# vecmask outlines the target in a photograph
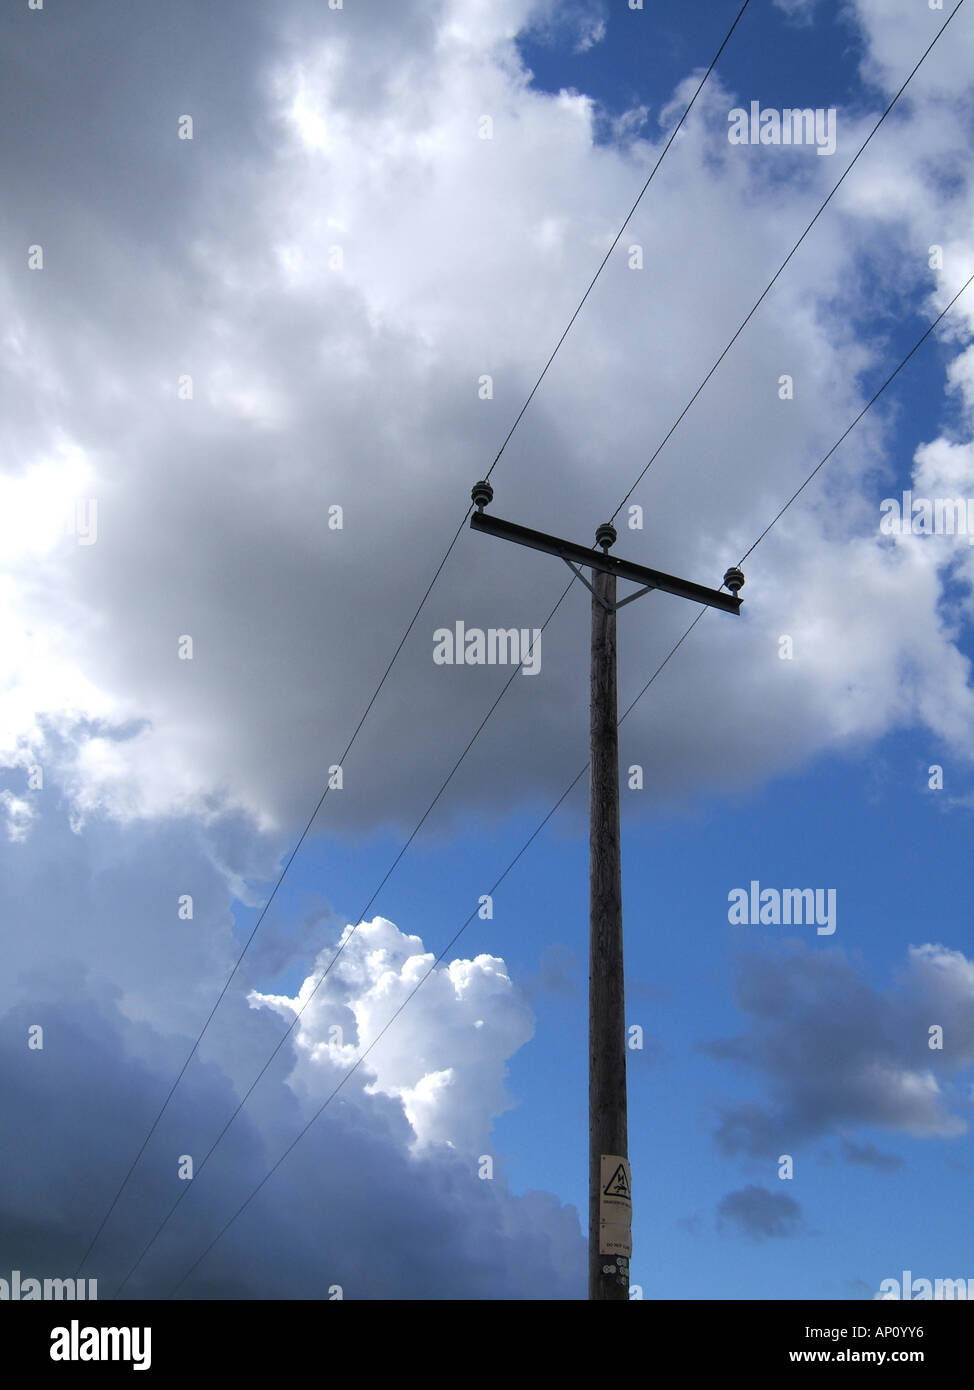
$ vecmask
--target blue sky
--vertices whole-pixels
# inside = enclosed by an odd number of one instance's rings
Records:
[[[848,1135],[902,1161],[897,1172],[841,1162],[836,1136],[781,1146],[796,1159],[796,1177],[787,1189],[803,1207],[807,1230],[795,1238],[759,1241],[729,1238],[713,1229],[712,1211],[731,1184],[776,1186],[776,1163],[721,1158],[711,1142],[714,1106],[762,1093],[749,1076],[698,1054],[701,1041],[737,1033],[743,1021],[732,994],[735,961],[741,950],[771,950],[787,939],[809,952],[843,950],[854,955],[864,980],[885,992],[919,935],[950,943],[965,941],[966,909],[962,883],[970,832],[970,810],[945,811],[927,785],[927,768],[936,758],[928,738],[911,733],[878,743],[868,753],[829,759],[752,797],[698,799],[690,809],[628,828],[623,847],[629,1021],[645,1029],[647,1060],[635,1056],[629,1068],[630,1152],[637,1189],[632,1277],[648,1298],[867,1298],[890,1273],[964,1267],[966,1241],[953,1216],[965,1199],[971,1160],[969,1137],[920,1141],[850,1124]],[[587,842],[554,822],[497,894],[495,921],[471,923],[457,947],[501,953],[516,980],[540,978],[546,960],[559,987],[533,995],[537,1035],[512,1061],[510,1091],[519,1103],[498,1121],[493,1148],[517,1192],[542,1184],[584,1209],[588,1158],[582,1142],[587,1127]],[[409,855],[375,905],[409,931],[425,921],[433,950],[445,945],[469,913],[469,863],[501,871],[535,826],[520,817],[494,836],[462,835],[445,857],[440,846]],[[727,893],[754,877],[764,885],[824,883],[837,887],[840,918],[834,938],[727,925]],[[342,861],[358,907],[366,901],[399,848],[391,846]],[[288,878],[295,903],[335,867],[331,855],[313,853]],[[624,815],[638,793],[623,794]],[[572,803],[585,805],[581,783]]]
[[[31,138],[8,153],[23,216],[5,213],[7,558],[2,599],[12,675],[2,706],[7,916],[31,927],[5,944],[3,1108],[31,1143],[3,1149],[11,1194],[0,1224],[0,1267],[73,1272],[188,1053],[482,476],[739,7],[443,1],[436,4],[246,7],[223,51],[219,18],[173,12],[144,92],[106,73],[102,115],[80,121],[105,32],[136,60],[141,40],[114,0],[99,0],[89,15],[4,18],[21,83],[41,64],[62,87],[34,91]],[[635,1203],[632,1278],[647,1298],[870,1298],[889,1276],[967,1277],[964,1205],[971,1160],[974,970],[965,911],[972,806],[971,553],[966,536],[879,536],[883,497],[974,495],[974,308],[970,291],[747,562],[742,619],[708,612],[623,725],[620,762],[644,766],[645,789],[622,791],[628,1022],[644,1029],[644,1050],[629,1053],[629,1127]],[[541,673],[517,677],[290,1040],[190,1191],[174,1177],[176,1156],[201,1160],[332,956],[508,677],[508,668],[434,665],[432,632],[441,625],[541,627],[569,577],[556,560],[464,531],[219,1011],[89,1262],[107,1290],[118,1284],[176,1198],[186,1198],[126,1290],[163,1297],[345,1074],[355,1044],[370,1041],[415,976],[418,955],[441,952],[587,759],[588,595],[576,584],[544,633]],[[382,1297],[584,1297],[587,1160],[587,817],[585,778],[497,890],[492,921],[475,918],[359,1071],[184,1287],[184,1297]],[[585,542],[618,503],[945,18],[919,5],[753,0],[495,471],[493,513]],[[738,560],[971,273],[969,15],[964,7],[633,498],[646,527],[620,525],[616,554],[712,585]],[[620,707],[626,709],[697,611],[657,592],[620,613]],[[730,146],[726,113],[755,99],[765,108],[837,108],[838,151]],[[728,923],[728,893],[749,883],[836,891],[837,931]],[[44,533],[44,520],[95,497],[97,543]],[[26,1020],[45,1025],[44,1054],[23,1056]],[[24,273],[21,243],[45,245],[44,271]],[[197,112],[192,143],[164,135],[183,112]],[[69,53],[81,43],[93,60],[65,86]],[[193,921],[176,919],[173,903],[192,893]],[[174,657],[180,635],[194,635],[192,661]]]
[[[707,67],[740,6],[705,2],[689,10],[666,11],[651,5],[633,12],[623,4],[604,9],[604,38],[583,50],[543,28],[519,39],[518,47],[538,89],[552,93],[573,87],[599,100],[615,116],[642,104],[657,110],[688,71]],[[843,21],[843,5],[824,0],[816,8],[814,22],[800,21],[771,6],[749,6],[721,59],[720,72],[739,91],[758,96],[765,106],[821,105],[826,85],[832,102],[855,106],[867,96],[857,68],[863,45],[855,26]]]

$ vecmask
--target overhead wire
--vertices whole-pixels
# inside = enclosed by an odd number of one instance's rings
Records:
[[[310,831],[331,787],[329,779],[293,850],[287,860],[256,922],[219,993],[204,1023],[78,1264],[75,1273],[78,1278],[102,1234],[184,1076],[257,933],[293,861]],[[501,445],[486,475],[489,478],[602,272],[618,242],[652,182],[666,154],[686,119],[750,2],[744,0],[711,62],[691,97],[601,263],[589,284]],[[339,761],[344,763],[455,546],[472,510],[468,507],[418,606],[408,624]]]
[[[743,330],[752,317],[762,302],[778,279],[866,147],[885,120],[901,96],[912,79],[915,75],[924,60],[932,49],[939,38],[943,33],[945,29],[956,13],[964,2],[964,0],[958,0],[958,3],[950,13],[941,28],[938,30],[938,33],[924,51],[923,55],[916,63],[909,76],[901,86],[873,127],[872,128],[864,141],[857,151],[855,155],[839,179],[827,196],[819,208],[815,215],[797,240],[788,256],[784,260],[725,348],[709,371],[687,404],[681,412],[674,424],[669,431],[642,471],[631,489],[627,493],[613,514],[613,520],[641,480],[659,455],[666,443],[672,436],[673,433],[705,386],[726,356],[731,347],[740,335]],[[295,1017],[287,1031],[279,1041],[271,1055],[271,1056],[265,1064],[261,1071],[244,1096],[241,1101],[225,1125],[217,1139],[211,1147],[205,1156],[203,1163],[205,1163],[222,1139],[254,1089],[260,1080],[292,1031],[308,1003],[310,1002],[310,997],[313,997],[318,988],[333,966],[357,928],[357,927],[407,850],[409,846],[412,843],[416,835],[436,804],[457,770],[465,758],[473,744],[477,738],[490,717],[494,711],[497,708],[497,706],[509,688],[516,674],[518,673],[518,670],[521,668],[518,666],[512,672],[511,676],[501,690],[458,759],[443,784],[441,784],[441,787],[434,797],[420,821],[414,829],[408,839],[400,850],[390,869],[388,870],[379,887],[375,890],[366,908],[360,916],[352,932],[343,937],[341,944],[326,969],[315,984],[312,994]],[[746,558],[777,521],[780,518],[799,494],[802,492],[818,471],[828,460],[849,432],[857,425],[858,422],[870,407],[878,398],[903,367],[926,338],[934,329],[959,296],[959,294],[963,292],[963,289],[958,294],[948,307],[938,318],[937,320],[934,321],[934,323],[930,325],[926,332],[917,342],[911,350],[907,357],[902,360],[900,364],[876,394],[859,414],[840,439],[829,452],[803,484],[765,530],[752,547],[745,553],[745,556],[743,557],[741,563]],[[174,1213],[185,1195],[188,1193],[188,1188],[184,1188],[170,1209],[169,1212],[147,1244],[136,1262],[125,1276],[115,1295],[116,1298],[124,1285],[135,1271],[151,1247],[162,1230],[168,1222],[170,1218]],[[649,686],[666,664],[683,643],[683,641],[688,637],[705,610],[701,609],[697,616],[690,624],[673,648],[637,698],[637,702],[645,692],[649,688]],[[704,83],[712,70],[731,33],[733,32],[733,29],[735,28],[746,6],[746,2],[739,12],[710,67],[695,92],[692,101],[685,110],[683,117],[681,117],[681,124],[686,115],[689,112],[689,110],[696,98]],[[614,242],[613,246],[610,250],[614,249],[614,246],[618,243],[619,237],[621,237],[622,233],[636,208],[658,167],[673,137],[672,135],[667,145],[653,169],[649,179],[645,182],[642,192],[640,193],[639,198],[638,197]],[[574,575],[556,603],[555,606],[543,624],[542,632],[554,616],[564,599],[574,584]],[[455,545],[458,538],[459,530],[451,543],[450,549],[438,568],[437,572],[425,595],[424,595],[423,604],[434,584],[437,577],[450,553]],[[579,306],[580,309],[608,259],[608,254],[600,266]],[[552,353],[551,357],[549,359],[534,388],[536,390],[539,383],[553,360],[555,353]],[[513,432],[513,430],[523,414],[524,410],[531,397],[529,397],[508,435],[508,440]],[[506,439],[494,461],[491,466],[491,470],[489,470],[487,476],[489,477],[490,473],[495,465],[501,454],[503,452],[503,448],[505,447],[507,440]],[[573,787],[579,779],[583,775],[588,765],[578,775],[578,776],[572,784]],[[397,655],[402,646],[410,629],[408,629],[402,640],[396,654]],[[419,612],[423,605],[422,603],[413,618],[412,623],[410,624],[410,628],[418,616]],[[567,335],[567,330],[557,344],[555,352],[557,352],[558,347]],[[463,927],[460,929],[461,933],[476,914],[475,912],[468,921],[465,923]],[[463,522],[460,528],[462,530],[470,513],[469,508]],[[619,722],[621,723],[622,721],[628,714],[633,706],[632,705],[620,719]],[[434,969],[442,958],[442,955],[440,956],[435,961],[431,970]],[[578,313],[578,308],[569,325],[569,329]],[[445,949],[448,951],[453,943],[452,940]],[[513,862],[505,872],[505,876],[516,860]],[[392,662],[387,669],[386,674],[391,670]],[[298,847],[300,847],[301,840],[293,853],[296,853]],[[247,944],[249,945],[249,940],[252,940],[254,933],[252,933],[250,939],[249,939]],[[364,715],[358,727],[364,722]],[[371,708],[371,704],[374,702],[375,696],[373,696],[373,700],[368,708]],[[291,861],[290,859],[287,866],[285,868],[285,872]],[[528,846],[523,847],[519,854]],[[158,1118],[161,1118],[161,1116],[157,1117],[156,1123],[158,1123]],[[282,1156],[282,1160],[286,1156],[286,1153]],[[310,825],[306,828],[305,835]],[[534,833],[537,834],[541,827]],[[546,821],[542,822],[542,826],[546,823]],[[292,854],[291,859],[293,859],[294,854]],[[276,886],[274,891],[278,891]],[[412,994],[407,997],[410,998],[412,997]],[[278,881],[278,887],[281,880]],[[378,690],[376,691],[376,695],[378,694]],[[224,993],[225,993],[226,987],[224,988]],[[143,1145],[143,1150],[144,1150],[145,1144]],[[561,802],[557,803],[560,806]],[[533,396],[534,390],[531,394]],[[454,941],[457,939],[455,936]],[[427,976],[423,977],[424,980]],[[200,1168],[203,1166],[201,1163]],[[533,644],[532,644],[532,650],[533,650]],[[256,932],[256,926],[254,932]],[[286,1152],[289,1152],[290,1150],[287,1150]],[[676,131],[673,133],[675,135]],[[188,1064],[188,1059],[187,1059],[187,1064]],[[146,1143],[148,1142],[148,1137]],[[963,288],[966,288],[966,285]],[[550,814],[553,814],[553,811]],[[375,1041],[378,1041],[378,1038]]]
[[[295,1028],[366,916],[370,908],[432,811],[476,740],[519,672],[524,660],[529,659],[537,642],[572,587],[570,581],[521,662],[514,667],[509,677],[429,805],[363,909],[354,920],[355,925],[345,931],[337,948],[271,1053],[202,1159],[194,1168],[194,1181],[199,1177],[208,1161]],[[185,1183],[170,1208],[116,1289],[113,1298],[117,1298],[190,1191],[190,1185]]]
[[[722,351],[654,452],[645,466],[610,518],[612,522],[634,492],[681,422],[720,365],[826,208],[862,154],[897,103],[921,65],[940,38],[965,0],[959,0],[947,17],[914,67],[876,122],[844,171],[801,234],[767,285]]]
[[[280,1156],[273,1166],[249,1194],[171,1290],[168,1297],[173,1297],[277,1170],[384,1035],[478,914],[475,909],[435,959],[433,963],[401,1002],[390,1018]],[[767,535],[867,412],[872,407],[974,279],[972,275],[920,338],[822,459],[745,554],[745,559]],[[491,897],[589,769],[586,762],[488,891]],[[620,726],[646,693],[707,610],[702,608],[619,719]]]

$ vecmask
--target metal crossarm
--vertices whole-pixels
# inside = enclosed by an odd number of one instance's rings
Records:
[[[739,616],[742,600],[738,596],[724,593],[656,570],[611,556],[599,549],[590,548],[501,519],[482,511],[473,511],[470,520],[471,528],[532,548],[537,549],[601,572],[614,575],[618,579],[627,579],[643,586],[643,590],[656,589]]]

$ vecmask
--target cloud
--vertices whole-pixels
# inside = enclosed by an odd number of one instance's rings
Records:
[[[12,843],[22,843],[27,837],[35,816],[35,810],[29,801],[24,798],[15,796],[8,788],[0,793],[0,809],[5,817],[7,839]]]
[[[525,3],[348,8],[235,6],[232,41],[219,5],[204,19],[179,2],[159,21],[171,59],[144,65],[136,103],[130,87],[143,36],[124,5],[101,0],[39,29],[26,9],[2,20],[11,101],[33,111],[10,186],[4,237],[20,244],[22,206],[47,254],[44,271],[7,273],[2,285],[9,327],[0,352],[19,388],[4,425],[12,459],[0,621],[13,678],[0,703],[0,732],[15,796],[27,762],[42,763],[73,806],[77,826],[96,813],[124,822],[237,814],[277,833],[306,817],[350,735],[465,506],[575,304],[564,287],[586,283],[665,138],[600,143],[592,100],[534,91],[512,41],[541,11]],[[943,551],[926,544],[880,545],[875,472],[892,468],[880,412],[749,561],[744,622],[708,621],[655,688],[653,728],[660,736],[649,801],[770,778],[818,754],[921,721],[968,761],[974,724],[968,662],[941,620]],[[971,180],[961,160],[949,194],[929,187],[928,150],[965,150],[927,80],[893,138],[883,131],[632,499],[645,510],[645,530],[622,529],[631,558],[716,583],[861,406],[861,374],[888,359],[885,342],[858,339],[853,320],[876,320],[862,257],[882,256],[891,281],[941,304],[971,258]],[[738,97],[712,77],[496,471],[496,512],[583,538],[640,470],[678,402],[687,399],[837,174],[831,160],[776,162],[726,143],[726,112]],[[345,835],[414,820],[497,693],[506,671],[434,666],[431,634],[440,625],[539,625],[563,586],[557,567],[465,532],[352,751],[341,792],[329,793],[320,823]],[[508,815],[514,771],[525,803],[559,796],[586,716],[571,636],[585,602],[574,594],[544,636],[542,675],[516,682],[438,808],[433,830],[468,812]],[[656,596],[653,623],[628,634],[633,695],[688,620],[679,603]],[[53,514],[97,502],[97,540],[35,538],[39,497]],[[68,56],[91,50],[104,117],[97,142],[83,133],[84,87]],[[801,680],[789,680],[773,638],[793,634]],[[925,264],[931,219],[946,253],[942,273]],[[926,440],[925,468],[951,462],[944,441]],[[649,736],[642,706],[624,729],[635,744]],[[860,17],[874,48],[893,27]],[[787,405],[776,394],[784,370],[799,384]],[[840,159],[866,124],[846,119]],[[969,403],[955,457],[968,466]],[[194,140],[176,138],[182,112],[194,114]],[[630,270],[630,245],[642,248],[643,271]],[[329,528],[330,507],[343,507],[343,530]],[[193,637],[193,660],[179,659],[181,637]]]
[[[265,872],[266,844],[243,822],[200,828],[184,822],[122,827],[95,818],[79,836],[68,825],[68,811],[38,798],[39,820],[26,841],[5,847],[3,969],[0,973],[0,1167],[0,1269],[68,1277],[97,1228],[225,984],[241,945],[221,864],[226,858]],[[585,1247],[576,1210],[543,1190],[512,1195],[498,1161],[492,1179],[481,1179],[480,1154],[492,1154],[491,1121],[511,1105],[504,1086],[507,1062],[533,1033],[533,1017],[498,957],[445,958],[362,1068],[354,1074],[179,1295],[196,1298],[324,1298],[336,1282],[349,1298],[584,1298]],[[133,1297],[164,1297],[296,1137],[348,1068],[326,1027],[334,1017],[345,1026],[349,1053],[387,1020],[431,958],[422,941],[381,918],[362,924],[304,1018],[305,1028],[282,1049],[205,1165],[206,1154],[282,1038],[291,1014],[281,983],[330,958],[343,929],[325,902],[313,895],[282,916],[271,916],[244,958],[84,1271],[108,1298],[181,1193],[185,1199],[125,1291]],[[250,1007],[247,995],[279,988],[277,1007]],[[196,1171],[189,1188],[176,1177],[180,1155],[192,1156]],[[184,893],[193,897],[193,917],[181,919],[176,908]],[[30,1028],[43,1028],[43,1049],[29,1048]]]
[[[513,987],[502,960],[484,953],[472,960],[456,959],[433,968],[434,958],[418,937],[404,934],[381,916],[345,931],[346,944],[334,967],[324,975],[336,952],[332,945],[322,950],[295,998],[252,992],[249,998],[253,1008],[271,1008],[290,1024],[303,1007],[293,1038],[297,1056],[288,1083],[312,1104],[320,1103],[359,1056],[371,1048],[360,1069],[369,1080],[368,1093],[397,1098],[413,1132],[415,1149],[444,1144],[469,1156],[486,1152],[492,1121],[511,1106],[503,1085],[508,1058],[534,1035],[532,1012]],[[408,1000],[388,1036],[379,1036],[382,1029]]]
[[[840,950],[815,951],[795,942],[771,954],[749,953],[738,960],[735,994],[748,1022],[742,1034],[701,1045],[708,1055],[743,1066],[763,1082],[769,1099],[722,1106],[714,1138],[725,1153],[765,1157],[785,1151],[797,1143],[831,1134],[851,1122],[919,1137],[954,1137],[967,1131],[964,1107],[953,1078],[974,1066],[974,964],[960,952],[931,944],[910,948],[905,969],[886,992],[872,988]],[[843,1153],[849,1161],[891,1167],[899,1161],[846,1139]],[[935,1024],[943,1029],[944,1049],[930,1048]]]
[[[878,83],[891,92],[896,90],[956,5],[956,0],[944,0],[943,10],[932,9],[929,5],[914,5],[907,0],[855,0],[853,14],[861,30],[864,41],[861,67],[865,77]],[[951,96],[967,90],[968,82],[964,75],[964,58],[957,45],[963,48],[969,22],[964,6],[952,21],[937,48],[936,84],[927,79],[925,96],[932,105],[937,100],[949,103]]]
[[[901,1169],[904,1165],[903,1159],[897,1155],[881,1152],[872,1143],[858,1144],[853,1141],[843,1138],[842,1143],[842,1153],[848,1163],[870,1167],[878,1171],[889,1172]]]
[[[604,40],[606,32],[606,24],[605,19],[591,19],[583,29],[577,42],[575,50],[578,53],[584,53]]]
[[[716,1222],[719,1231],[723,1233],[730,1231],[745,1235],[756,1241],[772,1238],[788,1238],[801,1233],[803,1224],[801,1205],[785,1193],[774,1194],[757,1185],[751,1184],[743,1188],[726,1194],[718,1204]]]
[[[503,1071],[503,1020],[510,990],[501,961],[482,962],[451,962],[415,1015],[405,1040],[411,1048],[422,1035],[425,1056],[451,1047],[455,1082],[444,1112],[432,1087],[427,1111],[400,1082],[412,1063],[391,1051],[379,1061],[377,1086],[365,1072],[353,1078],[179,1293],[192,1298],[327,1298],[334,1284],[349,1298],[583,1298],[586,1252],[576,1211],[544,1191],[513,1196],[499,1177],[483,1181],[469,1149],[474,1115],[488,1116],[498,1108],[496,1077]],[[0,1202],[0,1267],[62,1277],[73,1272],[190,1047],[188,1041],[126,1017],[120,1007],[121,991],[72,966],[51,964],[25,979],[26,996],[0,1015],[0,1103],[5,1119],[0,1145],[4,1182]],[[182,1190],[176,1166],[184,1154],[193,1158],[197,1171],[178,1211],[124,1291],[129,1297],[165,1297],[304,1126],[312,1102],[313,1077],[302,1093],[271,1071],[205,1167],[202,1161],[238,1102],[239,1086],[212,1056],[193,1062],[84,1271],[99,1281],[99,1297],[110,1297]],[[270,1011],[253,1012],[232,996],[222,1018],[220,1054],[235,1059],[249,1083],[280,1032]],[[362,957],[361,1018],[384,991],[372,968],[396,930],[379,918],[370,926],[371,958]],[[480,1055],[466,1067],[458,1041],[462,1015],[475,1009],[489,1021],[477,1034]],[[29,1028],[43,1026],[43,1050],[28,1049]],[[417,1132],[444,1142],[423,1147],[412,1143]],[[397,985],[387,977],[385,1003],[392,1006]],[[516,1010],[506,1030],[525,1026]]]
[[[258,901],[348,741],[481,477],[663,145],[637,111],[602,142],[598,106],[587,94],[534,90],[513,42],[540,13],[528,0],[380,0],[334,12],[303,0],[168,5],[147,19],[119,0],[37,14],[19,6],[0,15],[0,69],[18,124],[3,208],[0,618],[7,673],[0,694],[5,920],[30,925],[3,938],[3,1240],[10,1267],[70,1271],[231,970],[240,948],[233,903]],[[645,804],[760,780],[919,722],[970,764],[974,705],[956,611],[970,602],[970,553],[931,537],[879,538],[878,502],[896,473],[895,412],[874,413],[748,562],[745,619],[704,624],[623,729],[623,746],[656,748]],[[198,1296],[320,1296],[334,1280],[355,1296],[580,1296],[585,1258],[576,1213],[545,1193],[517,1198],[470,1167],[506,1105],[505,1066],[533,1026],[500,959],[447,962],[402,1015],[408,1047],[379,1046],[190,1285]],[[716,584],[862,405],[892,351],[882,326],[903,309],[943,307],[971,264],[974,199],[968,157],[968,8],[907,107],[889,122],[635,494],[645,529],[619,526],[630,558]],[[730,148],[725,116],[739,95],[711,80],[494,473],[497,513],[584,539],[628,487],[836,177],[832,161]],[[756,966],[744,1004],[750,1031],[719,1046],[764,1079],[771,1098],[724,1116],[724,1146],[745,1151],[854,1120],[922,1134],[959,1132],[950,1077],[970,1059],[969,962],[957,952],[919,947],[895,1006],[840,967],[798,965],[780,977],[809,1044],[849,1041],[828,1085],[812,1076]],[[321,812],[319,828],[347,839],[415,823],[508,675],[490,668],[434,666],[431,634],[440,625],[539,626],[563,587],[558,567],[464,531]],[[361,1045],[430,959],[422,940],[376,918],[309,1010],[299,1043],[265,1081],[132,1284],[160,1295],[290,1142],[337,1068],[336,1047]],[[204,1152],[294,1013],[294,983],[342,928],[334,884],[247,957],[93,1263],[118,1278],[178,1192],[175,1158]],[[547,807],[584,759],[585,696],[575,642],[588,605],[579,589],[545,632],[541,675],[515,681],[427,828]],[[974,405],[967,302],[943,336],[946,425],[909,445],[923,486],[968,486]],[[865,70],[903,80],[928,31],[916,5],[899,28],[860,0]],[[652,619],[627,635],[628,703],[689,619],[657,594]],[[839,1015],[803,999],[801,974],[850,1006]],[[838,159],[850,156],[867,116],[843,112]],[[797,680],[775,654],[781,631],[795,635]],[[945,1022],[945,1054],[924,1053],[926,1021]],[[42,1054],[23,1045],[35,1022],[46,1027]],[[782,372],[798,385],[792,402],[777,397]],[[31,245],[43,246],[44,270],[26,268]],[[181,115],[193,115],[193,141],[177,138]],[[688,98],[688,75],[659,110]]]
[[[571,51],[576,54],[584,53],[604,40],[607,29],[607,8],[603,0],[537,0],[531,7],[531,18],[527,33],[537,42],[553,46],[564,40],[572,45]]]

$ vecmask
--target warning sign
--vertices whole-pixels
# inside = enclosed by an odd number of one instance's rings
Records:
[[[631,1201],[631,1194],[628,1177],[625,1166],[620,1161],[610,1181],[603,1190],[605,1196],[623,1197]]]
[[[632,1202],[631,1197],[631,1169],[627,1159],[618,1155],[601,1155],[600,1190],[600,1254],[630,1257],[632,1252],[631,1233]]]

